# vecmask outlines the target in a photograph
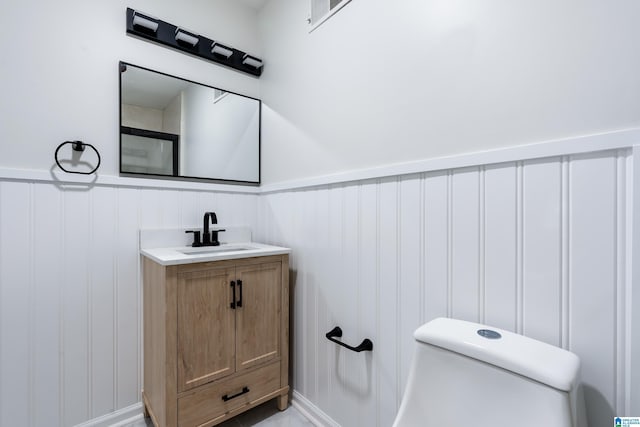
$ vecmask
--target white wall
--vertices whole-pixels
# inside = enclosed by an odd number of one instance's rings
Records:
[[[146,129],[160,132],[164,132],[164,110],[157,109],[126,104],[122,104],[122,113],[121,122],[123,126],[131,127],[141,129]]]
[[[104,160],[99,173],[116,176],[118,170],[119,102],[118,64],[120,60],[251,96],[259,95],[259,79],[125,34],[125,14],[128,6],[259,56],[261,52],[256,23],[256,12],[232,1],[222,0],[191,0],[188,5],[173,1],[133,0],[115,2],[107,0],[92,1],[68,0],[49,2],[27,0],[4,3],[0,17],[0,35],[2,39],[3,65],[0,69],[0,79],[5,82],[3,95],[0,99],[0,115],[3,121],[0,127],[0,167],[39,169],[48,169],[54,164],[53,153],[57,145],[66,140],[81,140],[95,145],[100,151]]]
[[[180,93],[168,104],[163,113],[163,132],[171,133],[179,135],[181,126],[182,114],[182,93]]]
[[[446,0],[353,0],[315,31],[308,34],[308,2],[301,0],[271,0],[261,13],[261,36],[266,67],[260,81],[263,104],[263,182],[267,183],[419,159],[623,129],[640,125],[640,57],[636,53],[640,30],[640,3],[634,0],[612,0],[509,2],[500,1]],[[288,167],[281,167],[283,156]]]

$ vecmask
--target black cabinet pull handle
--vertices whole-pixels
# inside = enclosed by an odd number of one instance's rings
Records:
[[[249,392],[250,391],[248,387],[245,386],[239,393],[229,396],[225,394],[226,395],[222,396],[222,400],[226,402],[230,400],[240,396]]]
[[[235,285],[236,285],[235,281],[231,281],[230,285],[232,289],[232,300],[230,304],[230,308],[235,310],[236,306],[236,290]]]
[[[353,347],[342,342],[334,338],[337,337],[342,337],[342,331],[340,327],[337,326],[330,331],[331,332],[326,333],[326,338],[333,342],[354,352],[371,351],[373,350],[373,342],[366,337],[357,347]]]
[[[242,307],[242,301],[243,297],[242,288],[242,280],[237,280],[237,283],[239,291],[239,299],[237,302],[237,307]]]

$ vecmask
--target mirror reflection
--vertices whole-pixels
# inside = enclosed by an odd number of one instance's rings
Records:
[[[260,183],[260,115],[261,105],[259,100],[168,75],[130,64],[120,62],[120,94],[121,106],[120,173],[208,179],[254,183]]]

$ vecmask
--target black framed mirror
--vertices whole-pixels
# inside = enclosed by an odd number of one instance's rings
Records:
[[[127,175],[141,175],[149,177],[202,179],[251,184],[260,184],[260,139],[261,105],[260,100],[120,61],[120,173]]]

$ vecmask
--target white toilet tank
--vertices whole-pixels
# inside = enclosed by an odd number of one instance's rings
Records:
[[[414,334],[417,344],[405,392],[394,427],[439,427],[453,425],[467,425],[477,427],[513,426],[522,427],[587,427],[582,394],[579,385],[580,360],[575,354],[539,341],[493,327],[454,319],[438,318],[418,328]]]

